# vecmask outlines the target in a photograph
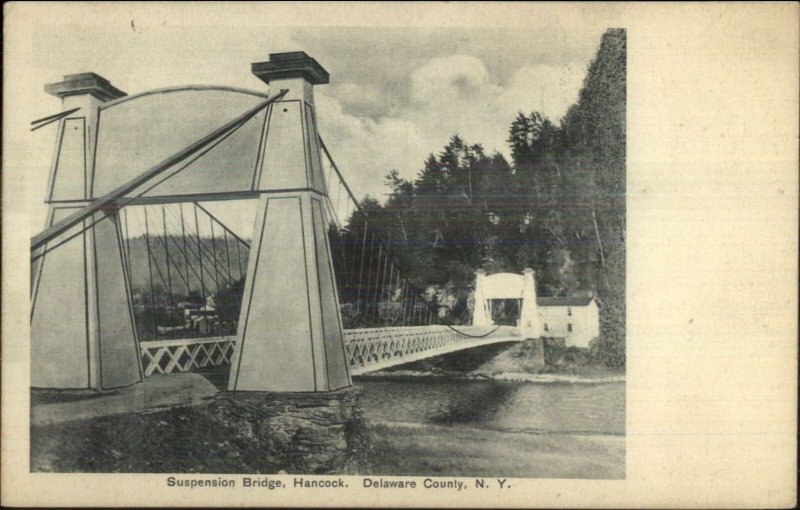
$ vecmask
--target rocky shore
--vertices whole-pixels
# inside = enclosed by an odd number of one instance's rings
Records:
[[[610,373],[604,376],[579,375],[550,373],[506,372],[489,375],[482,373],[467,373],[402,370],[386,371],[377,371],[359,376],[358,379],[368,380],[373,379],[422,379],[426,378],[437,379],[480,379],[537,383],[559,383],[588,384],[625,382],[625,373]]]
[[[133,408],[124,413],[116,409],[75,420],[65,420],[66,413],[45,413],[31,429],[31,472],[233,473],[278,473],[357,474],[366,470],[370,452],[370,436],[363,418],[361,392],[357,386],[328,393],[221,393],[201,401],[171,402],[169,407]],[[86,407],[85,400],[73,398],[66,401],[33,406],[71,406],[75,417]],[[88,399],[92,401],[104,400],[116,405],[115,394]],[[47,400],[38,395],[32,401]]]
[[[429,359],[358,376],[362,379],[418,379],[422,378],[443,379],[482,379],[538,383],[564,383],[585,384],[625,382],[625,371],[609,368],[591,359],[587,350],[563,345],[563,340],[541,338],[527,340],[501,350],[494,348],[481,350],[476,349],[441,357]]]

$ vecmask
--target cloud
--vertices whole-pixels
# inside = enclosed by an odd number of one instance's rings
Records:
[[[427,143],[424,132],[410,119],[399,117],[384,117],[378,120],[367,117],[358,117],[345,113],[342,102],[322,91],[315,94],[315,102],[319,111],[320,133],[326,144],[355,194],[360,198],[367,194],[380,199],[385,198],[386,189],[383,183],[385,175],[392,169],[396,169],[407,176],[413,175],[415,168],[419,167],[426,154]]]
[[[412,73],[411,78],[412,102],[417,106],[427,106],[445,100],[472,101],[481,93],[491,89],[488,72],[482,61],[469,55],[455,55],[449,57],[432,59],[426,64]]]
[[[163,25],[157,16],[136,19],[137,31],[130,30],[130,19],[122,16],[112,25],[92,28],[89,38],[73,27],[54,25],[35,33],[32,42],[32,57],[21,70],[24,97],[34,98],[15,110],[26,113],[10,128],[9,161],[23,161],[33,169],[24,172],[30,203],[41,203],[48,176],[54,134],[44,130],[29,133],[25,125],[32,119],[60,111],[60,101],[43,93],[29,94],[46,83],[60,80],[62,75],[91,70],[98,72],[129,93],[192,83],[210,83],[265,90],[265,85],[249,72],[249,63],[265,60],[271,52],[305,50],[331,72],[331,85],[315,87],[321,133],[356,194],[385,198],[384,175],[395,168],[406,178],[414,178],[429,153],[438,153],[456,132],[471,143],[482,143],[486,149],[506,152],[507,129],[518,111],[542,110],[555,122],[575,100],[588,62],[597,46],[603,27],[584,27],[570,32],[542,20],[541,27],[480,29],[352,27],[293,29],[263,31],[263,26],[216,26],[213,41],[209,41],[207,30],[199,26]],[[36,229],[43,222],[45,207],[35,217]]]
[[[388,101],[378,86],[362,86],[352,81],[331,89],[320,88],[317,93],[321,133],[349,183],[359,197],[368,194],[383,199],[387,191],[382,183],[388,170],[397,169],[404,178],[414,178],[429,153],[437,154],[453,134],[458,134],[469,143],[481,143],[488,152],[499,151],[508,154],[506,139],[509,126],[518,112],[541,111],[554,122],[558,122],[569,106],[575,102],[585,73],[584,69],[574,64],[540,64],[520,67],[503,83],[492,75],[482,60],[472,55],[457,54],[432,58],[410,73],[408,103],[383,115],[370,115],[383,107],[377,102]]]
[[[517,105],[517,109],[530,110],[536,110],[542,112],[554,122],[558,122],[570,106],[577,101],[579,91],[585,76],[585,69],[575,65],[567,64],[563,65],[539,65],[523,67],[513,75],[504,91],[502,101],[510,106]]]
[[[341,104],[343,113],[359,117],[367,117],[375,119],[388,115],[392,108],[384,94],[376,87],[368,84],[358,85],[352,82],[347,82],[335,87],[335,96]]]

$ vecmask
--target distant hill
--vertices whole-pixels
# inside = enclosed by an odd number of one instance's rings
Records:
[[[162,237],[150,236],[150,245],[151,259],[148,266],[147,244],[144,237],[131,238],[126,243],[129,249],[132,288],[134,293],[145,294],[150,292],[151,272],[154,292],[160,294],[167,290],[171,281],[174,296],[185,297],[194,291],[195,295],[201,295],[201,288],[205,288],[205,294],[217,292],[217,281],[220,288],[224,288],[246,275],[249,249],[230,236],[227,241],[227,251],[225,239],[215,239],[216,243],[212,245],[212,238],[200,238],[203,268],[201,281],[201,258],[196,240],[187,239],[184,258],[184,247],[181,238],[169,239],[166,248]]]

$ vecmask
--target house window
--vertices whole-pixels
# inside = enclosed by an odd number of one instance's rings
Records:
[[[571,307],[568,307],[567,310],[567,316],[572,316],[572,311]]]
[[[567,325],[567,332],[570,332],[570,334],[573,330],[572,325],[573,324],[569,323]]]
[[[549,331],[549,327],[547,323],[545,323],[544,326],[544,331]]]

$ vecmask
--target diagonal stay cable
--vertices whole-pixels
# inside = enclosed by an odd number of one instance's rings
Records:
[[[189,235],[188,238],[192,244],[187,246],[190,246],[189,250],[192,255],[198,254],[198,258],[201,260],[200,264],[201,270],[208,274],[209,276],[213,276],[214,270],[214,260],[207,261],[202,259],[202,255],[212,259],[216,259],[210,250],[202,242],[202,240],[196,239],[193,235]],[[228,285],[234,281],[232,275],[228,274]],[[205,264],[212,264],[212,268],[210,270]],[[222,268],[223,272],[224,268]]]
[[[357,212],[361,213],[365,220],[369,220],[369,215],[361,207],[352,191],[336,165],[334,160],[324,142],[320,136],[318,136],[319,143],[333,170],[336,174],[347,192],[354,205]],[[438,315],[432,306],[412,284],[406,276],[402,278],[408,285],[417,298],[421,300],[426,306],[429,312],[433,312],[436,318]],[[481,335],[473,335],[459,330],[448,324],[441,324],[461,335],[473,338],[483,338],[492,334],[498,330],[500,326],[498,326],[489,332]],[[401,268],[393,253],[387,249],[384,242],[377,233],[373,233],[381,246],[382,244],[386,254],[391,260],[394,266],[400,270]]]
[[[193,263],[189,259],[188,254],[195,255],[195,252],[187,246],[187,252],[184,261],[187,267],[187,269],[191,271],[197,279],[201,287],[201,293],[212,294],[211,289],[205,285],[200,273],[196,270]],[[181,244],[177,242],[176,237],[170,234],[168,237],[179,249],[183,248]],[[200,271],[204,270],[208,273],[208,270],[201,266]],[[188,275],[187,280],[188,282]]]
[[[161,270],[157,259],[150,248],[150,242],[149,227],[147,219],[146,209],[144,209],[145,215],[144,220],[145,230],[144,228],[146,246],[148,257],[148,263],[152,263],[156,270],[161,281],[162,286],[165,290],[168,285],[166,280]],[[175,302],[172,294],[168,294],[168,299],[171,305],[175,307]],[[151,297],[153,294],[153,287],[151,282]],[[156,326],[155,321],[153,326]],[[151,299],[151,301],[155,301]]]
[[[194,257],[195,253],[189,246],[178,242],[177,236],[168,233],[168,239],[172,241],[175,246],[182,254],[187,271],[186,276],[186,282],[189,278],[188,272],[190,269],[197,278],[199,282],[202,279],[189,258],[189,253]],[[185,240],[186,235],[185,230],[185,225],[181,223],[181,219],[177,219],[178,222],[181,227],[181,240]],[[173,227],[172,220],[175,215],[171,209],[167,209],[170,214],[170,221],[169,226]],[[207,289],[204,286],[203,291]]]
[[[212,274],[212,270],[206,268],[202,263],[202,259],[199,255],[203,253],[212,258],[214,257],[210,250],[200,242],[199,243],[191,233],[187,236],[194,245],[187,245],[189,252],[193,255],[198,254],[198,257],[201,261],[201,270],[203,270],[210,275]],[[230,272],[225,271],[225,267],[220,267],[221,270],[227,273],[228,285],[232,284],[235,280]],[[170,215],[175,219],[176,214],[170,211]],[[195,246],[197,247],[197,252],[193,251]],[[181,222],[177,218],[176,221]]]
[[[364,218],[368,220],[369,216],[366,212],[360,205],[354,194],[339,170],[333,159],[322,138],[318,136],[318,140],[322,149],[329,161],[333,169],[338,176],[341,182],[348,194],[356,209]],[[430,311],[434,311],[433,310],[430,304],[411,283],[408,278],[404,278],[409,285],[414,291],[417,297],[422,300]],[[396,266],[400,268],[399,264],[391,251],[386,250],[389,257]],[[373,232],[380,245],[386,246],[386,244],[376,232]]]
[[[136,198],[126,196],[172,167],[199,151],[215,140],[249,120],[276,100],[283,97],[289,90],[284,88],[280,93],[258,104],[258,105],[205,136],[189,145],[146,171],[123,184],[91,203],[49,227],[35,236],[31,240],[31,251],[36,249],[98,211],[101,211],[110,207],[115,208],[125,206]]]
[[[206,208],[199,203],[195,201],[194,204],[199,208],[207,215],[216,223],[221,226],[224,230],[234,237],[237,241],[244,245],[245,247],[250,248],[250,244],[239,236],[232,230],[229,228],[221,221]]]
[[[30,131],[34,131],[68,116],[73,113],[77,112],[80,108],[80,107],[72,109],[35,120],[31,122],[31,127]]]
[[[191,236],[189,238],[197,248],[197,252],[205,254],[210,259],[209,263],[212,264],[212,269],[204,269],[210,275],[212,275],[214,271],[221,271],[227,273],[228,284],[232,283],[234,280],[231,274],[226,271],[224,267],[218,267],[214,268],[215,265],[219,266],[219,258],[214,255],[211,249],[208,248],[199,237],[196,239]]]
[[[173,257],[169,255],[168,246],[162,238],[158,236],[155,236],[160,244],[165,250],[165,254],[167,261],[167,266],[169,267],[171,262],[171,266],[175,268],[178,275],[184,282],[188,289],[189,282],[186,279],[184,274],[181,274],[180,267]],[[167,237],[171,238],[172,236],[167,233]]]

